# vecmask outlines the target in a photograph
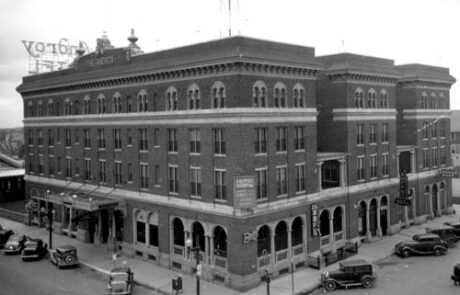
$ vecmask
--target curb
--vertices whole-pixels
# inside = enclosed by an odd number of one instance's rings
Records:
[[[296,292],[292,295],[302,295],[309,294],[318,289],[322,286],[321,283],[316,283],[311,286],[302,290]]]

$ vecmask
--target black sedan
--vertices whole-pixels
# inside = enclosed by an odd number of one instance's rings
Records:
[[[24,235],[15,234],[11,236],[10,236],[8,240],[4,246],[4,254],[14,254],[21,253],[24,247],[25,241],[26,243],[27,237]]]
[[[24,243],[24,248],[21,254],[22,259],[25,260],[37,259],[38,260],[44,257],[48,252],[47,248],[47,244],[44,243],[43,240],[34,238],[30,238]]]

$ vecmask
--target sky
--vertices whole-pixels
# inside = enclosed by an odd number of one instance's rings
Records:
[[[63,38],[67,38],[71,44],[77,44],[79,40],[84,41],[94,50],[97,38],[105,31],[115,47],[128,46],[127,38],[133,27],[139,39],[137,43],[145,53],[228,37],[230,27],[231,34],[313,47],[317,56],[345,52],[391,59],[397,64],[418,63],[450,68],[451,75],[460,80],[460,0],[243,0],[231,0],[231,14],[228,9],[229,0],[80,0],[16,0],[0,2],[0,128],[22,126],[23,114],[22,98],[15,90],[22,81],[22,77],[29,75],[29,54],[23,41],[34,48],[37,42],[56,44]],[[451,87],[451,109],[460,109],[460,81]]]

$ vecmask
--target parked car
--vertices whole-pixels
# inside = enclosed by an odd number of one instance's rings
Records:
[[[450,226],[454,228],[455,236],[456,234],[457,239],[460,239],[460,222],[445,222],[444,225]]]
[[[447,242],[447,247],[451,248],[455,247],[458,240],[458,239],[455,233],[455,229],[451,226],[445,225],[441,226],[437,226],[431,227],[426,228],[426,233],[430,233],[438,235],[441,239]]]
[[[321,282],[326,291],[332,291],[339,287],[359,286],[363,286],[366,288],[370,288],[374,286],[376,279],[376,275],[374,274],[372,265],[363,259],[355,259],[357,260],[344,261],[339,263],[339,269],[335,271],[326,272],[321,275]]]
[[[131,294],[133,286],[133,278],[134,274],[129,267],[117,267],[112,270],[110,274],[109,283],[107,287],[107,295],[126,295]]]
[[[77,250],[75,247],[68,245],[64,245],[66,246],[60,246],[54,249],[50,249],[49,251],[50,255],[50,261],[54,264],[59,268],[65,266],[75,266],[79,265],[79,262],[77,256]]]
[[[29,238],[25,243],[23,251],[22,250],[21,256],[23,260],[36,259],[40,259],[44,257],[47,253],[48,252],[47,248],[47,244],[43,242],[43,240],[36,238]]]
[[[9,238],[5,245],[3,250],[5,255],[6,254],[16,254],[21,253],[24,247],[24,245],[27,239],[26,235],[14,234],[9,237]]]
[[[453,280],[455,285],[460,285],[460,263],[458,263],[454,266],[453,271],[453,275],[451,277],[452,281]]]
[[[0,249],[3,248],[4,248],[4,246],[8,240],[10,236],[11,236],[15,233],[12,230],[0,229]]]
[[[395,254],[402,256],[403,258],[408,257],[415,254],[433,254],[437,256],[446,253],[448,248],[447,243],[443,240],[437,235],[433,234],[415,234],[412,240],[399,242],[395,246]]]

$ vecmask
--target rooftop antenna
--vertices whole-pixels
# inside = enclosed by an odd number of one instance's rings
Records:
[[[338,51],[339,53],[342,52],[342,53],[345,52],[345,43],[343,38],[341,41],[341,45]]]

